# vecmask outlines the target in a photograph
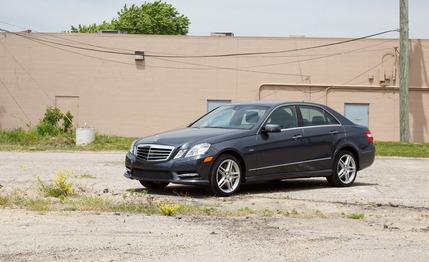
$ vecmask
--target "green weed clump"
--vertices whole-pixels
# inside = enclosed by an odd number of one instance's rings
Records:
[[[166,203],[163,203],[159,204],[159,209],[163,215],[168,216],[174,216],[177,212],[180,206],[175,204]]]
[[[39,189],[39,190],[45,194],[45,196],[54,197],[58,198],[63,199],[68,196],[75,195],[73,183],[69,182],[69,177],[73,176],[72,172],[66,171],[58,171],[55,176],[51,183],[47,184],[43,183],[38,177]]]
[[[346,217],[350,219],[354,219],[359,220],[364,218],[365,217],[364,213],[360,212],[356,212],[354,213],[348,214]]]

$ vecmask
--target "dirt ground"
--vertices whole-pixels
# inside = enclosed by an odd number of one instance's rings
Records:
[[[348,188],[330,188],[324,179],[310,179],[286,180],[282,182],[244,185],[238,194],[229,198],[216,198],[208,196],[203,189],[189,186],[170,185],[165,191],[148,192],[154,199],[203,205],[215,205],[220,208],[233,209],[248,208],[258,210],[296,210],[297,216],[283,216],[271,213],[234,216],[167,216],[119,213],[75,212],[49,212],[44,214],[20,209],[0,208],[0,261],[173,261],[413,261],[429,261],[429,159],[377,158],[373,166],[359,173],[355,186]],[[3,192],[18,188],[28,190],[34,188],[37,176],[46,181],[50,180],[58,170],[69,170],[78,175],[89,174],[92,178],[78,178],[77,182],[94,195],[119,195],[130,190],[141,192],[140,183],[123,178],[123,152],[102,153],[98,152],[61,153],[39,152],[0,152],[0,183]],[[364,219],[351,219],[346,216],[355,212],[364,213]]]

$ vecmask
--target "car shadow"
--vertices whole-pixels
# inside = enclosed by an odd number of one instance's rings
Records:
[[[267,182],[249,183],[243,184],[235,195],[258,194],[285,192],[304,191],[314,190],[331,187],[325,179],[288,179],[286,180],[271,182]],[[188,185],[170,184],[167,188],[159,190],[140,188],[133,188],[126,190],[138,193],[149,193],[155,195],[164,195],[200,198],[208,198],[212,197],[204,187]],[[352,187],[370,186],[374,186],[379,184],[371,183],[355,182]]]

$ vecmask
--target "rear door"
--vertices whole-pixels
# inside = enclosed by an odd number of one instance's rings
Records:
[[[344,136],[344,129],[333,116],[321,107],[306,105],[298,105],[301,124],[303,128],[303,136],[302,140],[305,157],[302,164],[298,167],[303,171],[318,171],[331,169],[333,160],[332,158],[336,142]]]

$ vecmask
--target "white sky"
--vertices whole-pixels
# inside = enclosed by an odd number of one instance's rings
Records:
[[[355,37],[392,29],[399,28],[399,0],[256,0],[167,0],[166,2],[172,3],[180,12],[188,16],[191,22],[189,35],[208,35],[212,32],[217,31],[233,32],[239,36],[279,36],[300,35],[320,37]],[[145,1],[115,0],[0,0],[0,22],[6,22],[30,28],[36,31],[49,32],[57,32],[68,30],[71,25],[96,23],[113,18],[125,3],[134,3],[139,4]],[[410,38],[429,38],[429,0],[410,0]],[[19,29],[0,23],[0,27],[12,30]],[[385,37],[398,37],[394,32]]]

